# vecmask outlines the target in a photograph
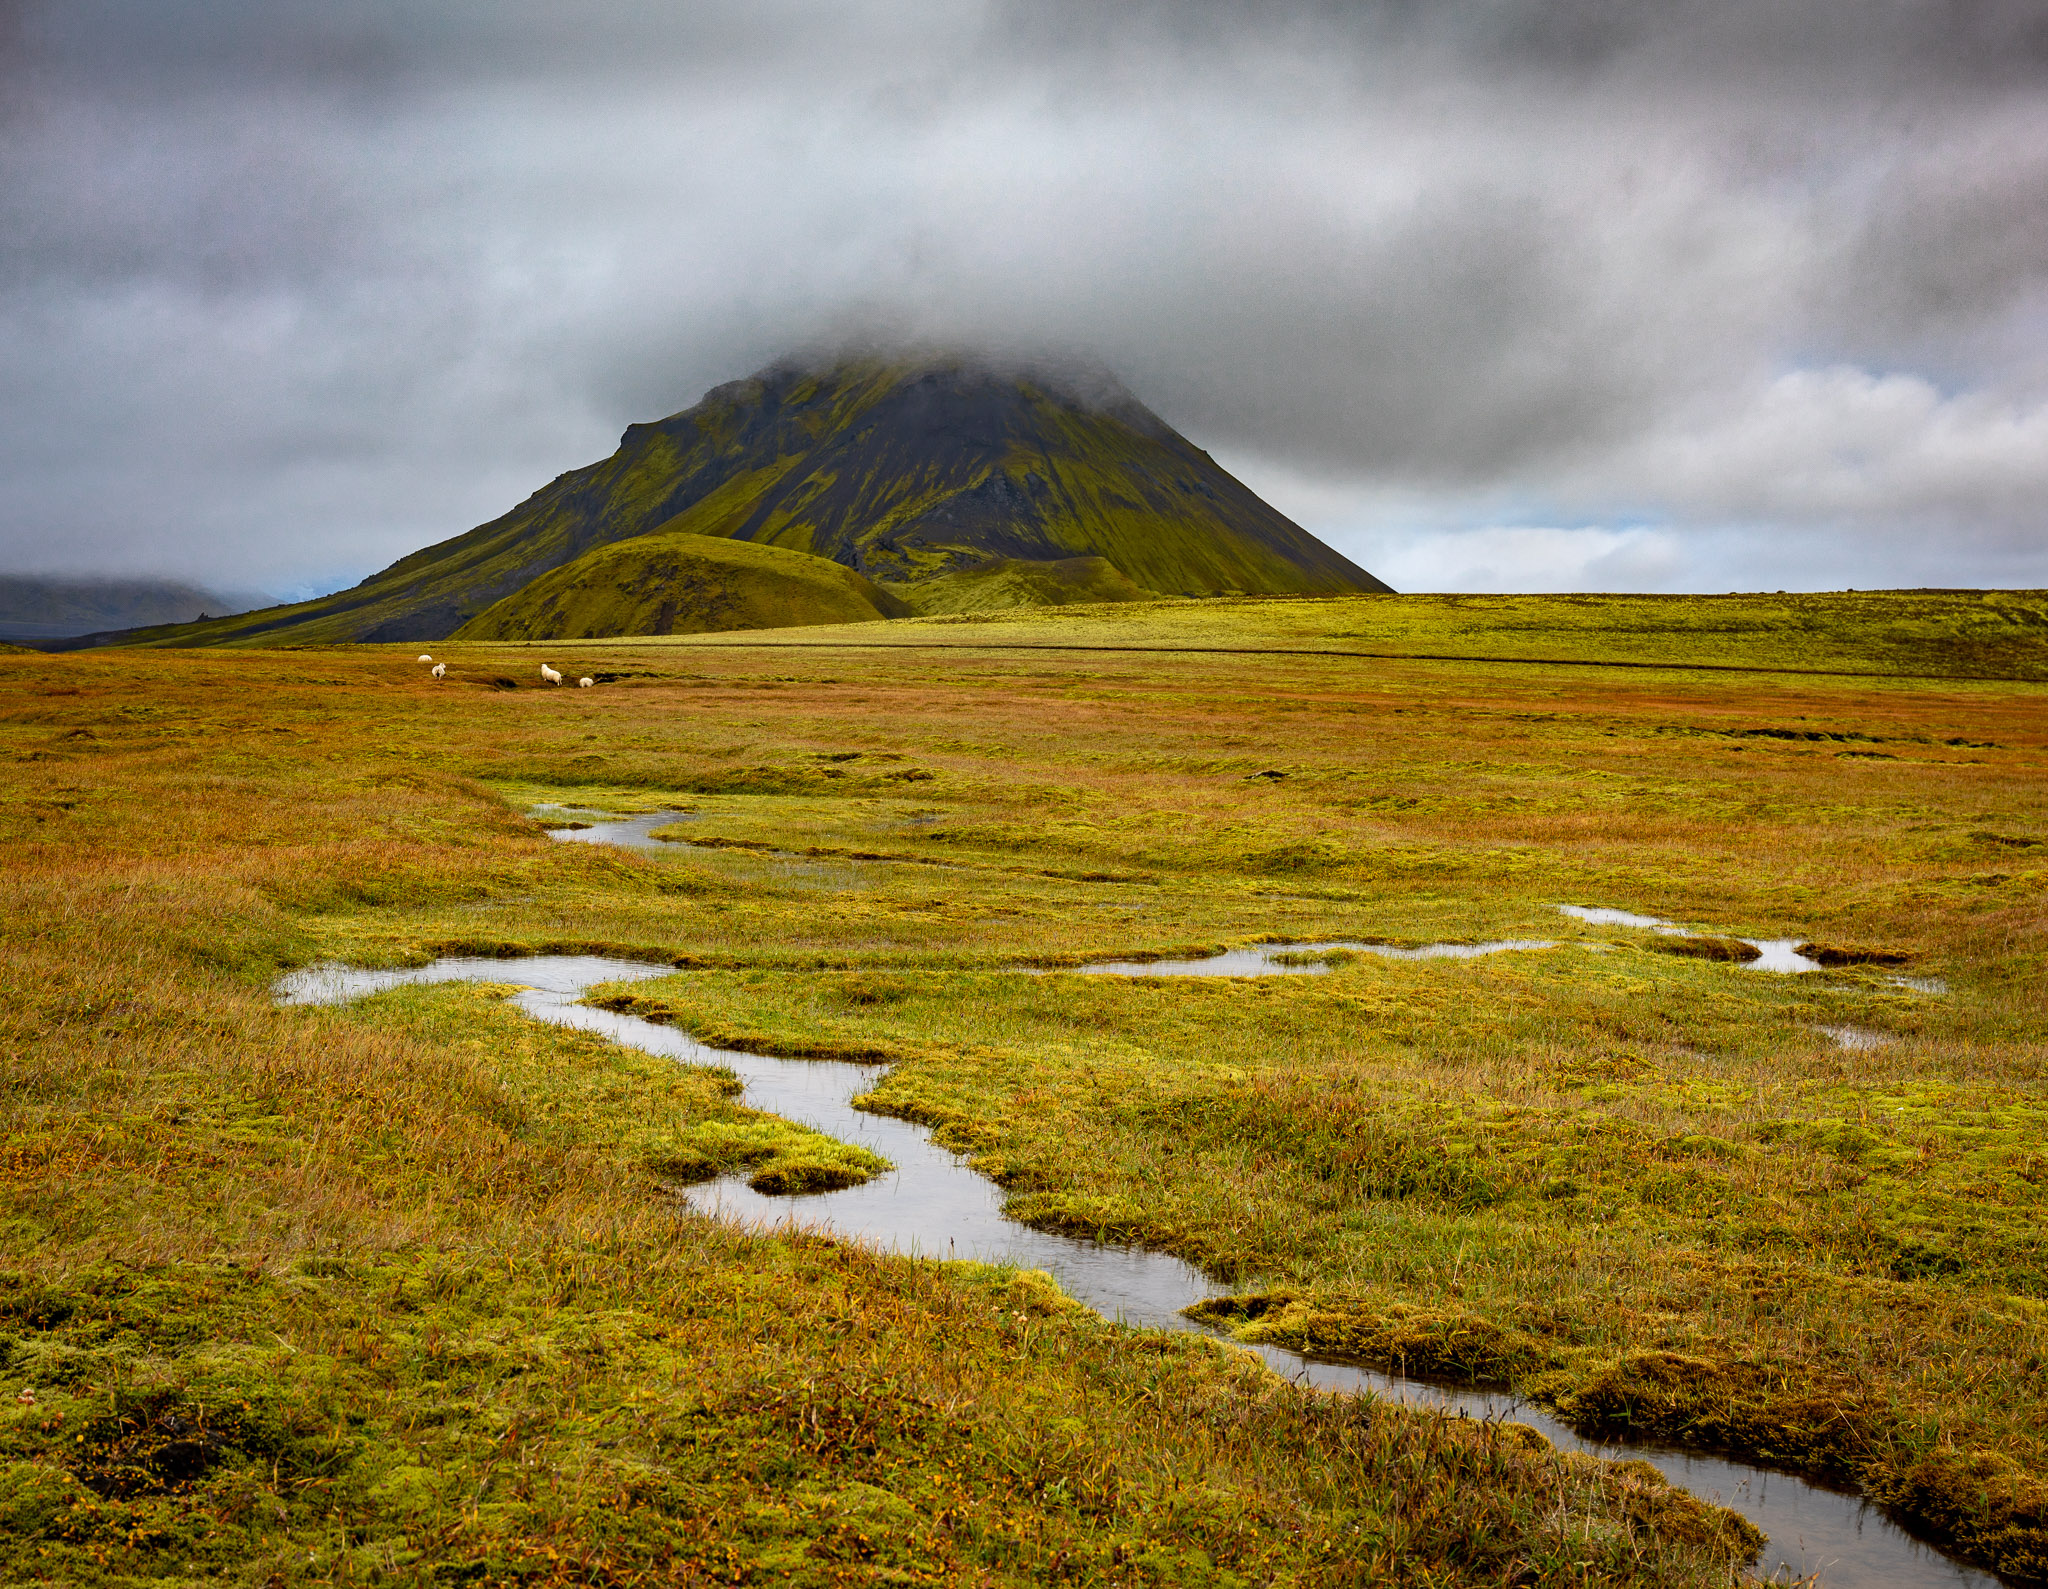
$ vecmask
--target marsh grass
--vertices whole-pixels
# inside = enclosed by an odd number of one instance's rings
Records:
[[[0,1489],[7,1577],[19,1582],[464,1581],[520,1583],[945,1581],[1328,1582],[1493,1577],[1510,1565],[1544,1582],[1707,1580],[1748,1542],[1739,1524],[1636,1474],[1565,1462],[1520,1437],[1302,1394],[1211,1343],[1133,1335],[1096,1321],[1029,1274],[883,1258],[798,1238],[743,1238],[688,1213],[672,1194],[671,1164],[716,1126],[748,1121],[719,1071],[675,1067],[515,1016],[489,986],[404,990],[344,1011],[275,1010],[254,984],[151,946],[148,917],[103,908],[19,955],[5,1034],[8,1109],[0,1176],[7,1222]]]
[[[9,966],[0,1198],[9,1280],[1,1496],[17,1578],[565,1581],[1673,1582],[1726,1576],[1727,1525],[1636,1475],[1560,1460],[1516,1437],[1299,1393],[1215,1345],[1112,1330],[1027,1278],[720,1231],[678,1204],[675,1182],[720,1166],[830,1159],[822,1143],[736,1107],[726,1082],[525,1022],[484,988],[409,989],[342,1011],[273,1009],[270,978],[323,956],[385,966],[481,952],[618,952],[688,968],[611,994],[739,1048],[893,1058],[871,1106],[928,1121],[1006,1184],[1022,1217],[1171,1247],[1237,1284],[1224,1324],[1372,1362],[1518,1383],[1584,1426],[1652,1428],[1849,1476],[2018,1576],[2043,1574],[2042,926],[2044,721],[2032,686],[1635,675],[1267,657],[819,653],[592,643],[573,660],[611,682],[592,692],[490,687],[537,673],[532,649],[458,646],[443,687],[394,651],[0,657],[0,935]],[[1018,973],[1251,942],[1510,938],[1560,946],[1470,962],[1333,958],[1327,975],[1195,983]],[[1573,923],[1558,902],[1640,910],[1709,936],[1790,937],[1910,957],[1793,979],[1656,953],[1646,935]],[[691,808],[690,845],[643,855],[555,842],[525,813],[545,801],[618,811]],[[1189,604],[1257,639],[1259,604]],[[1850,1053],[1820,1031],[1842,1024],[1896,1039]],[[1899,973],[1948,979],[1946,999],[1893,986]],[[1171,640],[1139,610],[1122,634]]]
[[[1261,596],[1153,603],[1140,612],[1119,606],[1020,607],[928,617],[881,631],[804,636],[804,641],[982,646],[1005,643],[1116,648],[1202,647],[1258,653],[1281,649],[1386,655],[1525,660],[1575,666],[1588,663],[1831,672],[1868,675],[2040,680],[2048,677],[2048,594],[2040,591],[1921,591],[1705,595],[1562,595]],[[692,644],[748,644],[762,637],[742,634],[696,640]]]

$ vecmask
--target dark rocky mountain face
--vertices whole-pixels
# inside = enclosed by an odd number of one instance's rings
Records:
[[[494,603],[598,546],[662,530],[757,542],[828,558],[915,602],[918,583],[993,564],[1039,564],[1100,557],[1140,591],[1169,595],[1386,591],[1386,586],[1281,515],[1112,381],[956,359],[901,363],[861,358],[821,368],[787,363],[713,390],[696,406],[663,420],[629,427],[611,458],[560,477],[500,519],[403,559],[349,592],[148,642],[427,640],[443,638]]]
[[[1166,595],[1217,591],[1355,591],[1385,588],[1277,512],[1127,394],[1112,388],[1083,399],[1052,378],[959,363],[908,370],[880,365],[843,366],[822,374],[786,368],[717,390],[694,410],[627,433],[624,450],[649,431],[690,459],[712,440],[711,455],[678,480],[653,511],[698,531],[773,542],[831,558],[886,584],[904,585],[999,558],[1038,561],[1102,555],[1137,585]],[[773,476],[749,481],[742,505],[718,499],[754,469]]]

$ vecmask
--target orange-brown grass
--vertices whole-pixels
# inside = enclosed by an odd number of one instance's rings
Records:
[[[1364,1358],[1517,1379],[1590,1425],[1629,1418],[1855,1473],[2015,1572],[2039,1560],[2043,1328],[2028,1125],[2040,1107],[2043,716],[2036,687],[1626,674],[1285,658],[794,652],[612,644],[576,654],[598,690],[536,690],[539,650],[459,646],[443,686],[397,651],[0,657],[8,1092],[3,1181],[18,1386],[0,1507],[71,1575],[199,1575],[251,1563],[303,1580],[481,1562],[485,1576],[847,1577],[1088,1577],[1608,1581],[1683,1576],[1707,1515],[1380,1409],[1334,1407],[1261,1380],[1211,1347],[1114,1332],[1009,1279],[710,1230],[665,1189],[728,1098],[580,1037],[538,1031],[473,989],[391,996],[350,1013],[271,1010],[268,979],[322,954],[385,964],[447,951],[613,948],[705,969],[638,992],[701,1029],[769,1048],[898,1052],[879,1104],[933,1120],[1011,1183],[1027,1216],[1167,1244],[1244,1283],[1239,1325]],[[1002,967],[1283,939],[1502,937],[1611,942],[1468,964],[1354,962],[1312,982],[1155,985],[994,974]],[[1578,927],[1557,901],[1647,910],[1704,929],[1905,952],[1952,995],[1909,997],[1863,968],[1796,982],[1648,953],[1639,935]],[[538,800],[694,812],[676,831],[725,844],[647,856],[554,842],[520,813]],[[156,1451],[194,1411],[247,1417],[184,1479]],[[1826,1047],[1816,1025],[1881,1026],[1904,1041],[1851,1055]],[[1438,1497],[1438,1532],[1395,1497]]]

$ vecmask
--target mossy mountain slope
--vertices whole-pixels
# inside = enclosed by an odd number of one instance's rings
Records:
[[[540,640],[778,628],[877,621],[909,613],[905,603],[841,564],[788,549],[672,531],[597,547],[576,561],[545,574],[468,622],[454,638],[484,640]]]
[[[1098,380],[1086,392],[1070,378],[948,359],[913,364],[851,359],[821,370],[788,363],[715,389],[689,411],[628,429],[611,458],[560,477],[500,519],[406,557],[348,592],[240,617],[120,636],[122,643],[184,644],[434,640],[448,637],[489,607],[596,547],[663,530],[773,545],[830,559],[884,586],[900,588],[1001,560],[1031,564],[1100,557],[1141,592],[1162,594],[1371,592],[1388,588],[1276,511],[1122,389]]]
[[[1156,600],[1156,593],[1138,587],[1106,558],[1095,556],[1051,561],[997,559],[950,574],[940,575],[898,588],[920,616],[1010,609]]]

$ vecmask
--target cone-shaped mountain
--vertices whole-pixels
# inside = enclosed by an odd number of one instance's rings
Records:
[[[831,559],[918,608],[918,586],[941,579],[956,595],[961,575],[1006,569],[1000,589],[1044,593],[1059,577],[1017,578],[1019,564],[1089,568],[1093,586],[1159,594],[1384,592],[1388,587],[1287,519],[1112,381],[950,359],[907,364],[859,358],[821,368],[785,363],[710,391],[698,405],[664,420],[629,427],[611,458],[561,476],[500,519],[405,558],[351,590],[314,601],[146,637],[181,642],[439,640],[544,574],[607,544],[663,530],[755,542]]]

